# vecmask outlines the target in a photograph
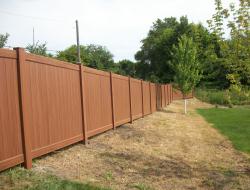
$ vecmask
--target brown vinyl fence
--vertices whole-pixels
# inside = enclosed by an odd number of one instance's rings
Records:
[[[0,171],[24,162],[26,168],[32,168],[32,159],[80,141],[86,142],[88,138],[103,132],[147,115],[171,103],[173,99],[172,88],[171,84],[161,85],[94,69],[79,65],[70,64],[62,61],[26,53],[21,47],[13,50],[0,49]]]

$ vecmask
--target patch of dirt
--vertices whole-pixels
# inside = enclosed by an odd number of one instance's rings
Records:
[[[250,189],[250,160],[249,155],[236,151],[230,142],[215,129],[210,126],[201,116],[196,113],[195,108],[208,108],[212,106],[201,102],[196,99],[188,100],[188,115],[183,115],[183,101],[176,101],[163,110],[135,121],[131,124],[127,124],[118,128],[114,131],[112,130],[90,139],[90,143],[86,146],[82,144],[77,144],[65,149],[36,160],[34,166],[33,170],[47,172],[64,178],[97,184],[119,190],[128,189],[134,189],[135,185],[140,184],[154,190],[180,189]]]

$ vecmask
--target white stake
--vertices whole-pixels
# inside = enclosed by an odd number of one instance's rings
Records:
[[[185,115],[187,112],[187,99],[183,100],[185,101],[185,109],[184,107],[185,111]]]

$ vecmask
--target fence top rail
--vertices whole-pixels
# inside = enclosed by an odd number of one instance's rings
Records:
[[[69,69],[73,70],[80,71],[80,65],[74,64],[69,62],[58,60],[54,58],[46,57],[25,52],[25,60],[37,63],[49,65],[56,67]],[[2,48],[0,48],[0,58],[8,58],[17,59],[17,53],[15,50],[11,50]],[[110,74],[110,72],[99,70],[85,66],[83,66],[83,71],[87,73],[92,73],[98,75],[109,76]],[[130,77],[131,82],[135,82],[139,83],[143,82],[143,84],[151,84],[156,85],[156,83],[152,83],[148,81],[145,81],[143,80]],[[115,78],[128,81],[129,79],[129,77],[113,73],[112,72],[112,76]],[[160,84],[161,88],[162,87],[165,85],[171,85],[169,84]]]
[[[113,73],[112,76],[115,78],[123,80],[127,80],[128,82],[129,78],[129,77],[124,76]]]
[[[75,70],[79,71],[80,70],[79,65],[70,64],[69,62],[62,61],[51,58],[38,55],[31,54],[29,53],[25,53],[26,56],[25,57],[26,61],[29,61],[37,63],[49,65],[57,67],[65,68],[68,69]]]
[[[105,71],[99,70],[85,66],[83,66],[83,70],[85,73],[89,73],[98,75],[109,76],[110,74],[110,73]]]
[[[0,58],[10,58],[17,59],[17,55],[16,51],[11,50],[7,49],[0,48]]]
[[[140,79],[132,78],[131,76],[131,82],[141,83],[141,80]]]

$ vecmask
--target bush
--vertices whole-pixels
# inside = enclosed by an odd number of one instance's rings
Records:
[[[212,104],[225,105],[229,106],[236,105],[250,105],[250,93],[249,89],[242,89],[240,90],[236,88],[231,88],[227,90],[209,89],[203,89],[199,88],[195,90],[195,96],[202,101],[207,102]]]

